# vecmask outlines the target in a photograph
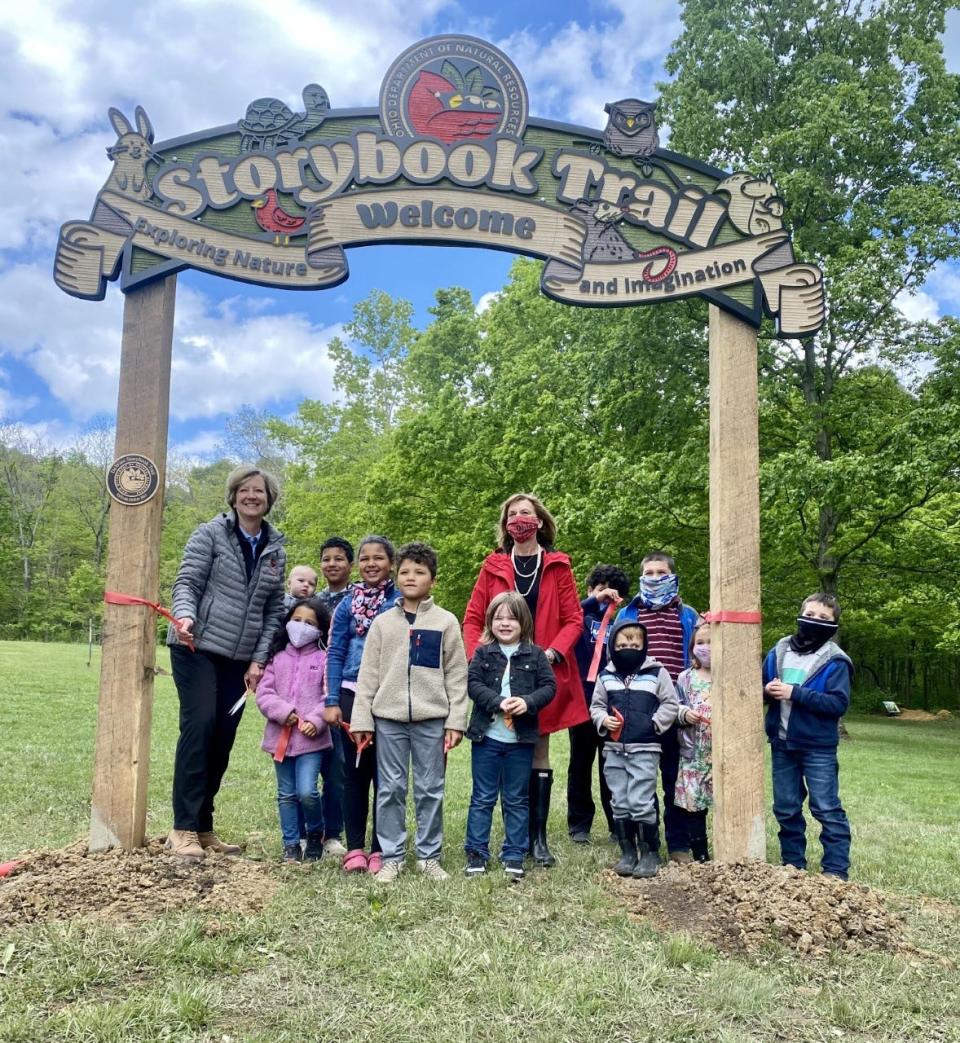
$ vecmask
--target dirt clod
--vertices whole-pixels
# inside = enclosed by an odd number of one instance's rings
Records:
[[[724,952],[754,953],[773,940],[807,957],[822,957],[831,949],[854,951],[868,949],[892,952],[917,951],[906,941],[904,917],[888,910],[882,896],[870,888],[828,876],[808,874],[793,868],[757,862],[728,864],[713,862],[663,866],[656,877],[645,880],[621,879],[610,874],[611,883],[634,914],[666,930],[700,935]]]
[[[209,854],[200,863],[190,863],[163,851],[164,837],[150,839],[144,848],[128,851],[118,849],[92,854],[82,840],[60,850],[28,852],[18,857],[21,864],[11,875],[0,880],[0,927],[20,926],[37,921],[84,919],[132,923],[147,922],[162,914],[183,909],[227,910],[250,915],[259,912],[277,889],[268,865],[252,861]]]

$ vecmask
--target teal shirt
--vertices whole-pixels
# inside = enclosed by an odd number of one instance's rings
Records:
[[[486,735],[498,741],[505,743],[517,743],[517,737],[514,729],[506,726],[502,712],[498,712],[487,729]],[[519,644],[507,645],[500,643],[499,646],[501,651],[508,659],[507,667],[504,671],[501,686],[501,700],[510,697],[510,665],[509,661],[515,651],[519,648]]]

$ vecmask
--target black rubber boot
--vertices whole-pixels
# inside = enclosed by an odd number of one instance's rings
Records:
[[[627,877],[632,876],[638,860],[637,843],[637,824],[629,820],[621,819],[614,819],[614,829],[621,851],[621,857],[614,867],[614,871],[618,876]]]
[[[319,861],[323,855],[323,832],[307,832],[306,837],[306,843],[303,855],[303,859],[308,862]]]
[[[690,836],[691,853],[694,861],[703,863],[709,861],[708,843],[708,839],[705,833],[700,836]]]
[[[547,844],[547,824],[549,813],[553,774],[551,769],[535,769],[531,772],[530,783],[529,819],[530,825],[530,855],[534,864],[547,868],[554,866],[556,861]]]
[[[631,875],[636,878],[648,878],[657,875],[661,862],[657,849],[659,840],[657,827],[656,823],[632,823],[635,829],[639,828],[642,832],[642,840],[638,847],[638,862]]]

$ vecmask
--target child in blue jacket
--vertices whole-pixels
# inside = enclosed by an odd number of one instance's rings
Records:
[[[796,633],[781,639],[767,655],[763,667],[763,693],[767,708],[765,726],[772,752],[773,810],[778,821],[782,862],[804,870],[806,866],[805,823],[802,808],[804,797],[808,794],[810,811],[821,824],[822,872],[847,880],[851,835],[848,818],[840,802],[838,759],[839,723],[849,706],[852,662],[833,640],[837,633],[840,606],[834,594],[816,593],[803,600]]]

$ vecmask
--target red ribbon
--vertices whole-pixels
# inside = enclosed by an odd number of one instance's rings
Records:
[[[281,729],[273,756],[274,761],[281,762],[284,760],[293,729],[293,725],[284,725]]]
[[[587,682],[594,682],[598,674],[600,661],[605,644],[606,634],[609,626],[621,601],[621,599],[609,602],[603,617],[596,637],[594,650],[587,677]]]
[[[618,743],[621,737],[625,721],[623,714],[615,708],[611,708],[611,715],[615,717],[619,722],[617,727],[608,732],[610,740]]]
[[[708,612],[703,615],[704,622],[717,623],[756,624],[761,623],[762,617],[760,611],[721,611],[719,612]]]
[[[179,642],[183,644],[191,651],[195,651],[195,646],[192,637],[183,630],[183,624],[167,609],[161,605],[143,598],[111,591],[105,591],[103,601],[109,604],[128,606],[143,606],[151,608],[154,612],[167,619],[174,625]]]

